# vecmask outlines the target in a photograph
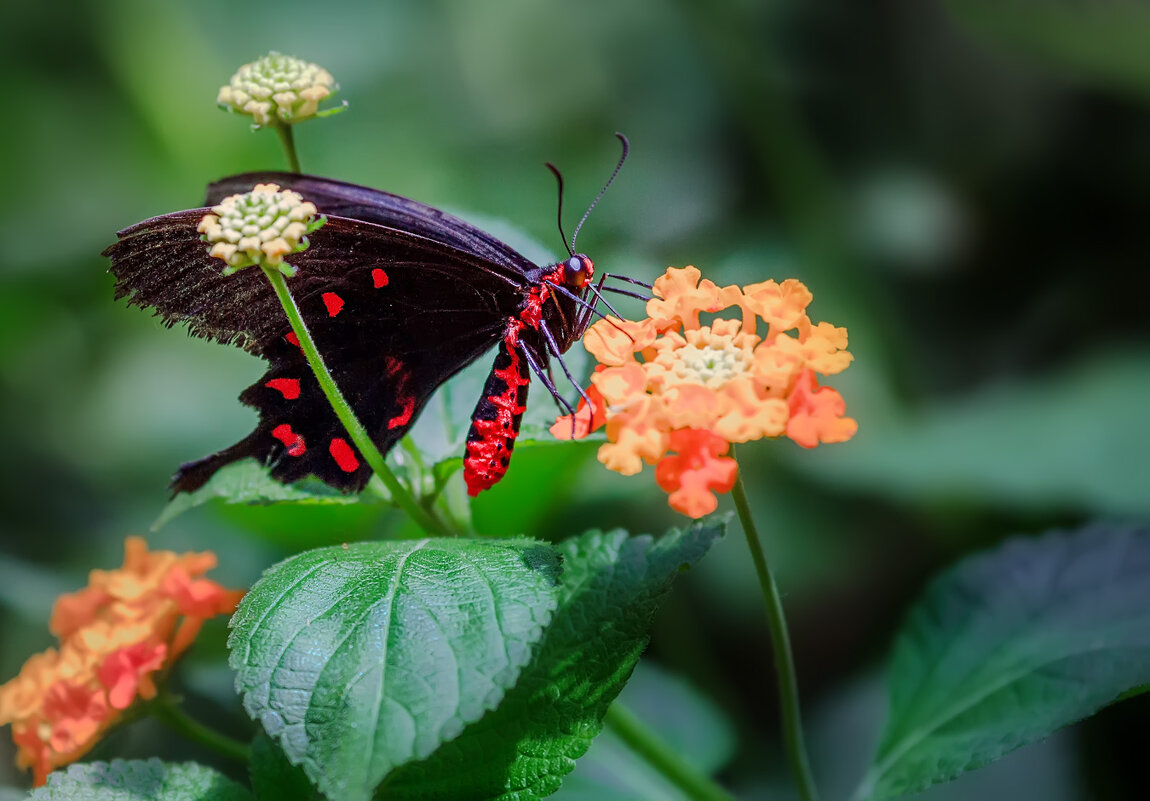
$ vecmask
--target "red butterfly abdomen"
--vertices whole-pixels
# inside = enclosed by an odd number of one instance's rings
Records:
[[[518,342],[510,346],[506,339],[500,343],[494,364],[485,384],[483,393],[472,415],[472,422],[468,433],[464,461],[464,476],[469,495],[474,496],[498,482],[506,472],[525,407],[530,378],[525,357]]]

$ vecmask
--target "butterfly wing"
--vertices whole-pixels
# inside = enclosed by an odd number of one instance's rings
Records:
[[[474,254],[410,233],[349,218],[329,216],[327,224],[311,236],[311,247],[290,259],[300,272],[287,283],[338,386],[379,448],[385,452],[406,432],[435,388],[499,340],[521,297],[521,277]],[[224,278],[219,260],[210,258],[195,229],[206,208],[156,217],[120,232],[119,241],[104,252],[112,261],[117,297],[127,297],[132,304],[152,308],[167,324],[186,323],[195,335],[239,344],[269,361],[269,371],[241,395],[241,401],[259,410],[260,420],[254,432],[229,449],[183,467],[172,483],[177,492],[195,490],[222,466],[249,455],[269,465],[275,478],[289,483],[312,473],[339,489],[357,490],[365,484],[371,473],[330,408],[295,342],[284,314],[261,270],[252,268]]]

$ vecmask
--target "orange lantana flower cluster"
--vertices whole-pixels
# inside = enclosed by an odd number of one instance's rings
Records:
[[[19,766],[33,769],[35,785],[43,785],[50,770],[74,761],[87,752],[137,698],[150,699],[156,696],[155,673],[166,667],[191,644],[206,619],[233,611],[243,591],[229,591],[202,576],[217,564],[214,553],[149,552],[143,538],[131,537],[126,539],[124,567],[116,570],[92,570],[87,588],[59,597],[54,607],[50,627],[61,644],[29,658],[18,676],[0,687],[0,725],[12,724]]]
[[[654,298],[647,303],[647,320],[602,319],[588,330],[583,343],[599,363],[589,388],[590,410],[582,401],[574,417],[574,436],[581,437],[605,424],[608,442],[600,447],[598,459],[610,469],[628,476],[640,472],[644,463],[656,465],[656,479],[674,509],[697,519],[718,507],[715,492],[730,492],[737,477],[737,464],[727,454],[730,444],[784,435],[806,448],[850,439],[858,427],[853,419],[844,417],[845,405],[838,391],[818,385],[815,374],[838,374],[850,364],[846,329],[811,321],[805,312],[813,296],[801,282],[792,279],[721,288],[692,267],[670,268],[654,284]],[[572,436],[572,416],[561,417],[550,431],[559,438]],[[700,315],[730,309],[740,312],[739,317],[701,322]]]

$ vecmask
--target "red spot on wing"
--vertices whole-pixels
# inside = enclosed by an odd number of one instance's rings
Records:
[[[266,382],[265,386],[278,391],[282,393],[285,399],[290,400],[294,400],[299,398],[301,391],[300,380],[292,378],[278,378]]]
[[[341,438],[333,438],[330,443],[329,448],[329,452],[342,471],[350,473],[355,472],[359,467],[359,461],[351,448],[345,440]]]
[[[290,332],[285,336],[285,340],[296,347],[301,347],[300,342],[297,336],[294,332]]]
[[[289,456],[297,457],[303,455],[306,451],[306,446],[304,438],[294,432],[289,424],[280,424],[272,430],[272,436],[281,441],[287,450]]]
[[[393,417],[388,420],[387,427],[390,430],[408,424],[413,416],[415,404],[413,396],[405,396],[399,399],[402,404],[402,410],[400,414]]]
[[[331,292],[327,292],[322,294],[322,299],[326,307],[330,317],[334,317],[340,313],[344,306],[344,301],[338,294]]]
[[[377,268],[372,270],[372,277],[374,288],[381,288],[385,286],[389,283],[389,278],[387,274],[383,269]]]
[[[410,376],[404,369],[403,361],[393,356],[386,356],[385,361],[385,369],[387,377],[396,379],[395,393],[397,401],[402,407],[401,412],[388,420],[387,425],[388,431],[410,423],[414,413],[415,405],[415,398],[408,390],[407,386]]]

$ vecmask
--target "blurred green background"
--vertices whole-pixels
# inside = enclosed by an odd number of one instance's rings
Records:
[[[45,627],[53,597],[82,584],[88,568],[118,565],[124,534],[145,532],[163,505],[172,468],[239,439],[255,419],[234,397],[263,371],[256,358],[166,329],[146,313],[115,302],[101,251],[120,228],[152,215],[200,205],[205,182],[239,171],[286,168],[276,138],[214,108],[215,93],[237,67],[272,48],[325,65],[340,83],[350,111],[296,132],[304,170],[391,190],[435,205],[506,221],[559,252],[549,159],[565,171],[570,228],[617,158],[616,129],[631,136],[632,157],[579,239],[600,268],[650,280],[667,265],[697,264],[719,284],[798,276],[814,291],[812,317],[848,327],[856,363],[833,381],[861,426],[853,442],[806,452],[786,440],[743,447],[744,474],[787,597],[815,756],[827,799],[843,798],[863,771],[885,710],[881,667],[901,612],[937,568],[1013,533],[1150,514],[1150,269],[1150,6],[1125,0],[607,1],[268,3],[105,1],[8,7],[0,39],[11,119],[0,131],[0,416],[0,680],[52,640]],[[743,798],[787,798],[764,617],[741,536],[731,536],[684,580],[658,620],[649,656],[714,702],[738,736],[719,776]],[[594,526],[657,532],[684,521],[668,509],[649,472],[627,480],[601,469],[590,446],[523,449],[504,482],[475,505],[480,531],[557,538]],[[1144,797],[1145,697],[925,796],[932,799],[1116,799]],[[386,535],[395,518],[372,509],[206,509],[191,512],[149,537],[155,547],[216,550],[222,582],[245,587],[272,561],[312,545]],[[220,658],[222,624],[191,654],[183,674],[199,715],[238,734],[246,730]],[[207,756],[145,723],[123,730],[93,755]],[[19,785],[6,736],[0,744],[0,783]]]

